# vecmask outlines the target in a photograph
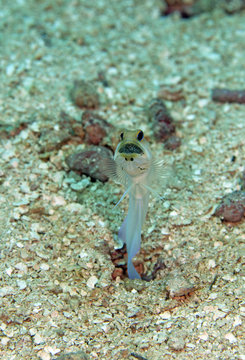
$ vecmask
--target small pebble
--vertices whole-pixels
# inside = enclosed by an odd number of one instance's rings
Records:
[[[9,76],[13,75],[13,74],[15,70],[15,64],[11,63],[13,64],[9,64],[6,68],[6,75]]]
[[[89,358],[85,352],[81,350],[77,352],[72,352],[62,355],[58,356],[58,357],[54,359],[57,360],[89,360]]]
[[[242,325],[242,320],[240,316],[238,314],[236,317],[235,315],[233,326],[234,327]]]
[[[170,298],[182,296],[187,295],[195,290],[195,287],[181,275],[174,271],[168,276],[166,288],[168,292]]]
[[[44,342],[44,341],[40,334],[38,333],[37,332],[34,336],[34,340],[33,340],[35,344],[39,345],[40,344]]]
[[[67,166],[68,164],[69,170],[77,171],[80,175],[84,174],[91,177],[92,179],[96,179],[104,182],[108,180],[108,177],[104,174],[102,166],[102,160],[106,158],[111,157],[112,153],[108,148],[100,146],[92,146],[86,150],[76,153],[70,155],[66,160]]]
[[[12,158],[14,157],[15,153],[13,149],[11,148],[5,151],[1,154],[1,159],[7,162],[8,161]]]
[[[24,263],[20,263],[22,262],[18,263],[15,265],[15,268],[22,272],[26,274],[28,272],[28,268],[26,264]]]
[[[90,109],[94,109],[99,107],[99,96],[97,92],[96,88],[93,83],[82,80],[76,80],[70,93],[72,101],[74,102],[74,104],[81,108]]]
[[[8,267],[5,271],[9,277],[11,277],[13,270],[10,266],[9,269]]]
[[[171,318],[171,313],[168,311],[164,311],[161,315],[160,313],[160,318],[166,320],[172,319]]]
[[[90,185],[91,182],[90,182],[89,178],[86,178],[76,183],[72,183],[70,186],[72,190],[80,192]]]
[[[237,338],[231,333],[227,333],[225,336],[225,340],[226,339],[232,344],[236,343],[237,342]]]
[[[52,197],[52,201],[51,202],[53,206],[57,207],[66,205],[66,201],[62,196],[56,195]]]
[[[20,191],[25,194],[26,194],[30,193],[30,189],[29,184],[28,184],[25,182],[23,182],[20,187]]]
[[[129,307],[127,312],[126,315],[128,318],[132,318],[132,317],[136,316],[141,309],[142,308],[135,306],[131,306],[133,307]]]
[[[14,293],[14,291],[13,287],[9,286],[5,286],[7,287],[1,287],[0,290],[0,297],[5,297],[3,296],[9,295]]]
[[[198,336],[201,340],[206,341],[209,339],[208,333],[207,332],[203,332],[205,333],[202,333]]]
[[[20,290],[24,290],[27,286],[27,285],[26,281],[22,280],[17,280],[17,284]]]
[[[70,318],[72,318],[72,314],[68,312],[64,311],[63,314],[65,317],[69,319]]]
[[[1,342],[2,346],[6,346],[10,340],[10,338],[4,336],[3,338],[2,336]]]
[[[43,263],[40,265],[40,269],[44,271],[46,271],[50,269],[49,265],[45,263]]]
[[[173,330],[169,337],[168,341],[168,345],[170,349],[176,351],[180,351],[184,349],[185,345],[185,338],[184,334],[180,331]]]
[[[91,276],[87,281],[87,286],[92,289],[93,289],[98,281],[98,278],[95,276]]]
[[[50,354],[44,350],[42,350],[37,353],[38,357],[42,360],[50,360],[51,358]]]
[[[36,328],[30,328],[30,331],[29,329],[30,336],[34,336],[37,332]]]
[[[210,259],[208,262],[208,269],[212,269],[216,267],[216,264],[214,259]]]
[[[216,209],[214,213],[214,215],[220,217],[225,221],[234,223],[240,221],[244,218],[245,210],[245,191],[235,191],[233,192],[228,194],[224,196],[220,204]]]
[[[78,203],[71,203],[67,205],[66,208],[67,211],[73,213],[80,213],[84,212],[84,205],[82,205]]]

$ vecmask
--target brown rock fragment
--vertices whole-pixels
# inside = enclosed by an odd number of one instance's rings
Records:
[[[239,221],[242,220],[245,214],[245,191],[235,191],[225,196],[224,196],[222,200],[220,205],[216,208],[214,215],[220,217],[225,221],[230,222],[234,222],[234,223]]]
[[[162,100],[158,98],[154,98],[149,104],[146,111],[147,111],[148,118],[151,123],[153,130],[155,138],[159,141],[166,141],[169,137],[173,135],[175,131],[175,127],[173,119],[166,106]]]
[[[169,87],[163,86],[162,85],[159,91],[158,90],[157,98],[169,101],[174,101],[172,102],[179,101],[185,99],[185,97],[181,88],[175,89]]]
[[[234,103],[245,104],[245,90],[236,90],[224,89],[216,88],[212,90],[212,100],[216,102],[227,103]]]
[[[96,88],[93,83],[84,81],[85,80],[76,80],[72,89],[70,93],[72,101],[79,107],[82,108],[89,109],[93,109],[98,108],[99,104],[99,96],[97,92]]]
[[[173,271],[173,272],[169,274],[167,281],[166,289],[168,293],[168,297],[171,298],[185,296],[195,291],[195,288],[193,284],[192,284],[176,271]]]
[[[82,123],[85,133],[85,140],[86,144],[99,145],[110,130],[112,127],[107,121],[100,116],[94,112],[88,110],[83,113],[82,118]]]
[[[219,9],[224,11],[229,14],[233,14],[239,12],[245,8],[245,1],[243,0],[184,0],[163,0],[164,6],[162,11],[162,15],[166,16],[173,13],[177,13],[183,18],[189,18],[200,14],[204,12],[210,12],[215,9]]]
[[[92,146],[86,150],[76,153],[70,155],[66,160],[67,166],[68,164],[69,169],[74,171],[81,175],[84,174],[90,176],[92,179],[97,180],[104,182],[108,180],[108,178],[103,172],[102,164],[104,159],[112,156],[111,152],[108,148],[101,146]]]
[[[166,140],[165,144],[165,148],[169,150],[174,150],[180,146],[181,144],[181,139],[177,136],[174,135],[172,136]]]
[[[123,276],[123,269],[118,267],[116,268],[115,269],[112,274],[112,279],[114,280],[118,277],[122,278]]]
[[[98,124],[92,124],[94,125],[89,125],[86,129],[86,143],[95,145],[99,145],[102,141],[103,139],[106,135],[106,131]]]
[[[194,6],[198,0],[191,0],[187,1],[183,0],[165,0],[164,2],[165,6],[162,12],[162,15],[167,16],[173,13],[177,13],[181,15],[180,16],[184,18],[188,18],[195,15],[201,11],[195,6]]]

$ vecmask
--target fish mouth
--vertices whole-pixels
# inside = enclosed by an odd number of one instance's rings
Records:
[[[127,143],[125,144],[124,144],[120,147],[119,152],[121,154],[127,154],[129,155],[138,154],[142,155],[144,153],[142,149],[137,145],[133,143]]]

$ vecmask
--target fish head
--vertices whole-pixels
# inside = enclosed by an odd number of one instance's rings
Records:
[[[144,134],[142,130],[138,129],[139,130],[122,130],[120,133],[120,141],[117,147],[115,152],[114,159],[120,167],[122,171],[125,171],[128,175],[132,177],[136,177],[145,173],[148,171],[152,157],[149,147],[148,142],[144,138]]]

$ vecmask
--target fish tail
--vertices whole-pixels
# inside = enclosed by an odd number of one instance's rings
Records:
[[[136,270],[134,266],[132,261],[133,257],[137,254],[140,249],[141,241],[141,231],[146,215],[148,206],[149,194],[147,193],[141,198],[136,198],[130,194],[129,202],[129,206],[128,213],[120,230],[122,229],[124,233],[126,245],[127,247],[128,259],[127,263],[128,275],[130,279],[140,279],[140,276]]]
[[[127,221],[128,215],[127,215],[124,220],[119,230],[118,235],[119,239],[123,241],[124,244],[126,244],[126,233]]]

